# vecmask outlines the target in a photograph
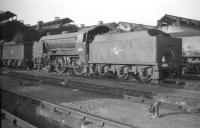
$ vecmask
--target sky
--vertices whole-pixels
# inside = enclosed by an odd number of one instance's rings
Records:
[[[66,18],[67,17],[73,20],[75,24],[93,25],[98,23],[98,21],[103,21],[104,23],[113,22],[118,22],[120,21],[136,23],[150,25],[156,25],[157,21],[163,16],[167,14],[193,19],[200,20],[200,0],[0,0],[0,11],[10,11],[17,14],[18,20],[23,20],[25,24],[33,25],[38,23],[37,22],[41,20],[45,22],[49,21],[54,20],[54,17]]]

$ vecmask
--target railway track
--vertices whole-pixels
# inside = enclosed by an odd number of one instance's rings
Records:
[[[79,76],[70,74],[71,77],[80,78],[87,78],[97,80],[95,79],[100,80],[105,81],[105,80],[114,82],[118,82],[126,84],[135,83],[133,84],[148,85],[157,86],[161,86],[169,88],[185,89],[188,90],[200,90],[200,84],[199,79],[200,81],[200,75],[198,74],[188,74],[184,75],[179,78],[178,78],[175,76],[169,76],[164,83],[153,83],[135,80],[135,79],[130,80],[112,79],[106,79],[103,77],[84,76]],[[3,68],[0,68],[0,74],[4,74],[4,75],[9,73],[21,71],[19,70]],[[58,74],[54,72],[48,73],[50,74],[54,74],[59,75],[68,76],[70,75],[68,75],[64,73],[60,73]],[[34,72],[34,70],[33,70],[30,72]],[[38,71],[36,72],[40,73],[40,71]],[[26,72],[26,71],[27,70],[23,71]],[[47,73],[46,75],[48,76]]]
[[[3,109],[1,109],[1,127],[4,128],[12,128],[10,127],[15,128],[15,127],[22,128],[38,128],[34,126],[29,123],[28,123],[25,121],[19,118],[8,112]]]
[[[192,73],[188,74],[190,73],[186,74],[185,74],[180,78],[187,79],[196,80],[200,80],[200,74],[195,73],[197,74]]]
[[[13,91],[1,88],[1,95],[4,96],[9,96],[5,99],[9,100],[9,98],[13,98],[17,99],[15,101],[17,102],[13,102],[12,105],[16,105],[20,103],[24,103],[25,105],[30,103],[38,106],[37,109],[37,114],[44,116],[48,118],[51,118],[62,126],[73,127],[81,127],[88,124],[85,122],[89,122],[92,128],[93,127],[112,128],[136,128],[133,126],[129,126],[116,121],[103,118],[96,115],[93,115],[88,113],[82,112],[73,108],[65,107],[55,104],[42,100],[36,98],[21,94],[18,93]],[[77,123],[76,124],[72,123],[72,121]],[[3,101],[4,103],[7,101]],[[26,108],[24,107],[24,109],[28,109]],[[31,109],[33,108],[28,108]]]
[[[54,84],[63,86],[68,87],[76,88],[89,91],[100,93],[109,94],[124,98],[135,102],[138,102],[146,104],[151,104],[155,102],[156,101],[160,101],[162,102],[161,106],[165,108],[169,108],[173,110],[188,111],[200,111],[196,107],[196,105],[200,103],[200,92],[196,91],[188,91],[190,92],[183,90],[177,90],[164,88],[143,86],[139,86],[131,84],[116,82],[107,82],[99,81],[87,82],[91,80],[89,79],[81,78],[64,78],[60,76],[56,77],[41,75],[32,74],[21,72],[11,72],[6,75],[8,75],[12,77],[17,78],[20,80],[27,79],[27,80],[38,81],[46,83]],[[170,93],[173,92],[174,90],[174,93]]]
[[[172,127],[181,128],[188,125],[193,126],[200,126],[196,124],[200,119],[198,115],[192,113],[176,110],[166,109],[161,106],[160,111],[162,117],[157,122],[149,116],[148,111],[149,103],[153,103],[153,100],[149,100],[145,102],[141,102],[141,98],[131,99],[128,95],[124,98],[126,99],[116,97],[111,95],[105,96],[105,94],[97,94],[96,92],[90,93],[91,90],[83,92],[77,88],[75,89],[70,86],[63,85],[61,86],[57,84],[46,84],[40,81],[35,81],[24,79],[21,82],[20,79],[12,78],[5,76],[1,76],[1,106],[11,113],[14,114],[38,127],[65,127],[82,128],[83,125],[89,125],[89,127],[116,128],[120,127],[121,128],[125,127],[129,128],[142,127],[146,128],[147,126],[153,128],[157,128],[162,127],[167,128],[168,126]],[[168,117],[169,114],[173,114]],[[86,90],[86,88],[82,90]]]
[[[112,79],[106,79],[103,77],[84,76],[70,75],[70,76],[76,78],[80,78],[82,79],[87,78],[95,80],[97,79],[97,80],[117,82],[119,83],[128,84],[134,83],[135,84],[143,85],[160,86],[170,88],[182,89],[191,90],[199,91],[200,89],[200,84],[199,79],[200,81],[200,75],[198,74],[187,74],[185,75],[184,75],[179,78],[178,78],[175,76],[169,76],[164,83],[153,83],[135,80],[136,79],[130,80]],[[18,72],[18,70],[13,69],[9,69],[1,68],[0,70],[0,74],[4,74],[4,75],[14,72]],[[50,73],[48,74],[53,74],[67,76],[65,75],[69,76],[69,75],[60,73],[59,74],[55,73]],[[39,73],[40,73],[40,71],[36,71]],[[48,76],[47,73],[46,75]]]

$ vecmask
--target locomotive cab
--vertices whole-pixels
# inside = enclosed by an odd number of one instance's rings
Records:
[[[82,62],[87,63],[89,59],[89,45],[94,39],[96,35],[100,35],[106,33],[110,30],[110,28],[106,26],[96,26],[98,27],[93,27],[88,30],[86,27],[86,30],[82,30],[78,35],[77,37],[76,48],[76,52],[79,56]]]
[[[180,75],[181,71],[180,73],[182,52],[181,46],[182,48],[182,40],[180,39],[168,37],[162,36],[158,36],[157,38],[157,42],[160,42],[157,45],[157,53],[158,68],[160,69],[160,73],[159,74],[161,79],[165,79],[165,77],[169,74],[173,74]]]
[[[87,72],[88,67],[89,53],[89,46],[90,44],[94,39],[96,35],[100,35],[106,33],[110,30],[110,28],[106,26],[95,26],[97,27],[88,28],[90,29],[86,28],[84,31],[84,29],[79,33],[77,37],[76,48],[76,52],[79,56],[79,60],[76,61],[76,66],[80,67],[78,68],[74,68],[75,74],[78,74],[79,75]],[[84,68],[80,70],[81,67]]]

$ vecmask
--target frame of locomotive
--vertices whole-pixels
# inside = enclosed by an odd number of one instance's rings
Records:
[[[78,75],[88,74],[94,76],[103,76],[108,78],[117,79],[117,78],[124,79],[129,79],[134,78],[138,80],[164,80],[168,74],[172,73],[179,74],[181,68],[182,46],[181,39],[171,37],[158,30],[153,30],[134,32],[114,33],[110,32],[110,28],[106,26],[96,26],[98,27],[84,29],[76,33],[67,33],[63,34],[46,36],[41,38],[39,42],[35,44],[42,46],[43,53],[42,55],[38,55],[35,58],[35,68],[45,68],[49,71],[53,70],[57,72],[62,73],[69,72]]]

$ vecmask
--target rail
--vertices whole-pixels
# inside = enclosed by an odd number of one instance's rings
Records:
[[[109,94],[114,95],[121,97],[123,97],[126,99],[141,103],[150,104],[154,103],[156,99],[152,98],[155,97],[161,98],[159,99],[161,100],[170,98],[173,99],[183,99],[189,101],[195,102],[195,103],[200,101],[200,99],[198,98],[193,98],[182,96],[181,97],[173,94],[163,93],[156,92],[152,91],[151,92],[146,90],[138,90],[125,85],[123,87],[121,86],[110,86],[99,84],[94,84],[87,82],[82,82],[80,79],[79,81],[71,79],[66,80],[61,78],[53,78],[46,76],[41,76],[24,73],[11,72],[7,74],[4,75],[6,75],[23,80],[24,79],[29,80],[42,82],[51,84],[55,84],[63,86],[71,87],[72,88],[76,88],[88,91],[93,91],[93,92]],[[174,110],[187,111],[187,109],[192,109],[187,106],[178,103],[181,101],[177,101],[170,102],[166,101],[161,101],[161,107],[162,107]]]
[[[100,117],[99,116],[84,112],[77,110],[73,108],[68,107],[64,107],[60,105],[55,104],[42,100],[29,96],[12,91],[7,89],[1,88],[0,88],[2,96],[5,93],[24,101],[30,101],[33,103],[39,104],[38,105],[38,114],[47,118],[51,118],[58,123],[62,124],[64,126],[72,127],[77,127],[77,124],[79,124],[78,126],[81,128],[85,127],[83,126],[88,124],[92,127],[105,128],[135,128],[134,126],[130,126],[126,124],[123,124],[119,122],[113,120]],[[68,121],[72,121],[73,119],[73,122],[76,122],[76,126],[75,125],[74,123]],[[44,114],[47,113],[49,114]]]
[[[1,116],[4,116],[1,118],[8,120],[11,124],[12,122],[13,127],[16,127],[17,126],[21,128],[38,128],[34,126],[29,123],[28,123],[25,121],[17,117],[3,109],[1,109]]]

